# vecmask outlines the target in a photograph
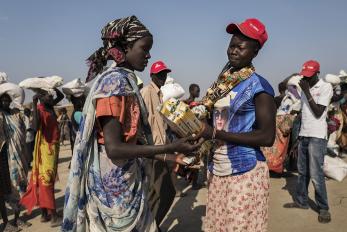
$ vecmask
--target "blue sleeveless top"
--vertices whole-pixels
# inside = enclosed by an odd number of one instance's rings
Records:
[[[235,133],[240,133],[249,132],[256,129],[257,125],[255,113],[255,107],[254,98],[261,93],[266,93],[274,97],[274,90],[266,79],[255,73],[253,73],[249,78],[240,83],[225,97],[216,102],[214,106],[213,117],[214,126],[219,130]],[[214,175],[223,176],[243,173],[253,169],[256,165],[257,160],[262,161],[266,160],[259,147],[253,147],[218,141],[213,156],[213,162],[209,165],[209,169]]]

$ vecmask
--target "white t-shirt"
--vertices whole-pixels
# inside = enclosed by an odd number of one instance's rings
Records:
[[[310,107],[308,100],[302,91],[301,99],[302,105],[302,112],[301,127],[300,131],[299,136],[308,137],[312,137],[324,139],[327,139],[327,120],[326,122],[328,107],[327,107],[319,119],[316,117]],[[310,92],[315,103],[320,105],[327,106],[329,105],[333,94],[333,90],[332,85],[320,79],[311,89],[310,87]]]

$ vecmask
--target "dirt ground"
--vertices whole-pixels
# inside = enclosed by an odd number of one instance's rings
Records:
[[[347,178],[342,182],[338,182],[330,179],[326,182],[328,191],[328,195],[332,218],[332,222],[328,224],[320,224],[317,220],[317,214],[314,210],[315,206],[314,201],[314,191],[312,185],[310,185],[310,200],[311,209],[307,210],[293,209],[286,209],[282,207],[286,203],[291,202],[291,195],[294,190],[297,177],[295,173],[281,178],[271,178],[270,207],[269,226],[268,231],[271,232],[330,232],[347,232]],[[179,232],[197,232],[202,231],[202,226],[205,213],[207,193],[206,187],[198,191],[194,191],[187,185],[183,179],[179,179],[179,187],[187,193],[187,196],[180,198],[176,198],[174,203],[170,211],[161,226],[162,231]],[[56,185],[56,195],[58,211],[62,212],[64,197],[65,186],[68,175],[68,166],[71,156],[71,152],[68,146],[61,147],[61,153],[59,161],[59,181]],[[59,228],[51,228],[49,223],[40,223],[40,212],[37,208],[28,218],[32,226],[21,231],[42,232],[59,231]],[[10,215],[11,220],[14,215]]]

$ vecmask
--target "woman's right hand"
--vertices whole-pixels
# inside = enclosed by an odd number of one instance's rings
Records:
[[[176,152],[186,154],[186,153],[190,153],[200,148],[200,147],[203,143],[205,140],[202,138],[190,136],[189,137],[183,138],[173,141],[173,143],[169,144],[170,147],[172,152]]]

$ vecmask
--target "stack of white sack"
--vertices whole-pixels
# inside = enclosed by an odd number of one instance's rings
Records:
[[[0,84],[2,84],[6,82],[7,82],[7,74],[4,72],[0,72]]]
[[[49,92],[54,92],[53,89],[59,87],[63,84],[63,78],[59,76],[54,76],[41,77],[37,77],[31,78],[26,79],[19,83],[19,86],[23,88],[35,90],[37,89],[41,89],[46,91]]]
[[[341,83],[341,80],[339,76],[338,75],[330,74],[326,74],[324,78],[323,79],[324,81],[333,85],[337,85]]]
[[[23,109],[23,107],[22,105],[24,101],[25,97],[25,93],[23,89],[17,85],[13,83],[5,82],[7,83],[4,83],[0,84],[0,96],[4,94],[7,94],[11,97],[12,101],[10,107],[11,108]]]
[[[336,75],[332,74],[326,74],[326,76],[322,79],[325,81],[332,84],[333,85],[338,85],[342,82],[345,83],[347,83],[347,74],[344,70],[340,70],[339,74]]]
[[[340,182],[346,177],[347,173],[347,163],[345,162],[341,159],[337,157],[331,157],[328,155],[326,155],[324,159],[324,167],[323,165],[324,174],[328,177],[336,180]]]
[[[62,90],[65,95],[70,96],[79,97],[83,95],[87,95],[88,88],[86,84],[84,83],[78,78],[79,79],[75,79],[67,83],[62,86]]]
[[[174,79],[168,76],[164,86],[161,87],[161,91],[163,95],[163,102],[164,102],[170,99],[170,98],[179,99],[184,96],[185,92],[182,86],[175,82]]]

